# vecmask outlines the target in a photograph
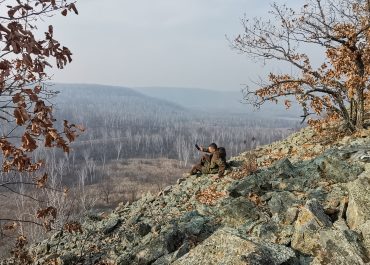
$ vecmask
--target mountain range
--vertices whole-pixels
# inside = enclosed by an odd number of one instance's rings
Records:
[[[173,111],[212,113],[237,114],[244,115],[249,119],[271,118],[288,119],[299,119],[300,113],[299,107],[293,104],[292,108],[288,110],[281,104],[267,103],[257,110],[250,105],[243,103],[243,93],[240,91],[219,91],[193,88],[163,87],[147,87],[133,88],[91,84],[56,84],[55,89],[61,92],[57,99],[57,102],[63,102],[69,100],[87,102],[93,98],[102,100],[106,102],[111,101],[111,104],[118,104],[123,101],[127,103],[128,101],[138,107],[143,106],[147,109],[154,106],[169,109]]]

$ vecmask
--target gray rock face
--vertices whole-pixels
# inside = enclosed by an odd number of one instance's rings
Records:
[[[257,193],[266,192],[272,190],[271,178],[269,174],[260,173],[260,174],[238,181],[234,183],[229,187],[228,191],[231,197],[238,198],[236,197],[244,196],[248,195],[251,192],[259,192]]]
[[[347,220],[348,224],[351,229],[356,229],[362,224],[370,220],[370,176],[368,172],[366,172],[363,174],[356,180],[348,184],[349,196],[349,200],[347,214]]]
[[[311,200],[306,203],[305,207],[301,209],[297,220],[295,223],[295,231],[292,238],[292,248],[301,252],[308,255],[316,255],[320,248],[318,240],[319,238],[319,231],[322,229],[331,227],[332,223],[330,219],[324,212],[322,207],[317,200]]]
[[[352,180],[356,179],[358,175],[364,171],[363,167],[353,164],[349,168],[348,163],[343,163],[343,160],[342,160],[336,156],[330,155],[325,155],[318,158],[314,160],[314,163],[318,168],[322,178],[329,180],[335,181],[337,183],[345,183]]]
[[[237,227],[245,223],[246,220],[251,219],[258,219],[258,212],[255,207],[253,203],[247,199],[243,197],[239,197],[232,200],[225,200],[223,205],[219,210],[219,214],[222,219],[222,223],[230,227]]]
[[[285,191],[281,191],[283,192],[276,192],[272,194],[271,198],[268,202],[268,204],[270,211],[272,215],[277,214],[278,214],[281,220],[283,220],[286,218],[290,219],[286,216],[293,213],[288,213],[288,209],[295,209],[297,208],[292,208],[290,207],[297,206],[302,202],[293,194],[293,193]],[[295,217],[291,217],[289,218],[293,218]]]
[[[348,230],[338,231],[340,230],[333,230],[325,229],[320,232],[320,243],[321,249],[316,258],[314,259],[313,264],[318,264],[345,265],[349,264],[354,265],[361,265],[366,263],[370,261],[368,257],[367,252],[361,241],[360,236],[356,232]]]
[[[370,220],[368,221],[367,221],[363,224],[361,224],[358,228],[359,233],[360,231],[362,238],[363,236],[363,244],[368,253],[368,257],[370,257]]]
[[[287,264],[295,258],[295,252],[286,247],[274,244],[261,243],[257,243],[239,236],[236,230],[225,228],[218,230],[214,233],[202,243],[190,251],[190,252],[174,262],[173,265],[202,265],[211,264],[215,265],[219,264],[226,265],[243,265],[247,264],[260,265],[264,265],[269,264],[274,265]]]
[[[296,172],[295,168],[291,162],[288,158],[285,158],[275,163],[274,167],[275,167],[277,171],[276,173],[278,177],[283,178],[291,178],[295,177]]]
[[[79,259],[78,256],[72,253],[68,253],[64,255],[63,255],[58,258],[58,262],[60,262],[57,264],[64,265],[73,265],[77,263]]]

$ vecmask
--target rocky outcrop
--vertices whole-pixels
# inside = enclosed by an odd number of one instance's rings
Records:
[[[301,252],[308,255],[315,255],[320,248],[319,246],[320,230],[331,227],[332,223],[328,215],[325,214],[324,210],[317,200],[313,199],[306,202],[305,208],[302,208],[296,221],[294,228],[294,232],[292,236],[292,240],[291,244],[292,248]]]
[[[243,265],[247,264],[254,265],[263,265],[268,264],[275,265],[288,264],[296,259],[296,256],[293,250],[287,247],[277,244],[253,242],[253,239],[249,239],[240,235],[237,230],[225,228],[216,231],[208,238],[204,242],[193,249],[188,253],[173,263],[173,265],[213,264],[224,264]]]
[[[367,252],[361,240],[361,236],[355,232],[350,230],[325,229],[320,231],[319,242],[319,246],[317,250],[316,256],[312,263],[314,265],[324,264],[339,265],[344,265],[348,264],[355,265],[361,265],[366,263],[370,261],[368,257]]]
[[[355,229],[357,228],[366,222],[370,220],[370,175],[368,171],[364,172],[366,173],[360,175],[355,181],[348,183],[349,199],[347,214],[347,218],[348,224],[351,229]]]
[[[61,232],[46,240],[30,247],[29,251],[35,260],[34,264],[44,264],[52,259],[62,264],[99,264],[142,265],[149,264],[158,265],[175,264],[180,265],[195,264],[282,264],[286,265],[333,264],[365,264],[369,262],[370,244],[370,170],[369,161],[363,157],[370,148],[370,138],[349,139],[309,159],[298,159],[297,153],[312,152],[321,152],[325,149],[321,145],[299,146],[304,145],[297,134],[287,140],[254,151],[260,166],[256,172],[243,174],[243,159],[247,159],[243,154],[232,159],[231,173],[217,182],[207,175],[192,176],[178,180],[177,184],[166,188],[156,196],[148,194],[132,204],[120,204],[109,216],[102,217],[87,216],[83,224],[83,233],[70,234]],[[271,158],[266,149],[276,148],[286,155],[270,164]],[[302,137],[308,137],[305,130]]]

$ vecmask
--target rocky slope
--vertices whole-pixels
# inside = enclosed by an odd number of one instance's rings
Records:
[[[229,160],[232,167],[226,177],[217,181],[206,175],[193,176],[177,180],[178,184],[167,188],[157,195],[148,194],[132,204],[120,205],[111,215],[88,215],[83,225],[83,232],[72,233],[60,232],[48,239],[32,246],[29,250],[35,264],[116,264],[123,265],[148,264],[159,265],[230,264],[277,265],[300,264],[304,265],[333,264],[370,264],[370,136],[368,131],[364,131],[357,138],[347,137],[339,141],[313,142],[317,138],[312,130],[306,129],[282,141],[240,155]]]

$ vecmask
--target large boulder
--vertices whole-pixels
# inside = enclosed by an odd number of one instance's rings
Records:
[[[295,177],[296,171],[295,173],[295,168],[288,158],[285,158],[280,160],[273,165],[273,168],[277,170],[276,171],[275,175],[282,178],[290,178]]]
[[[365,248],[366,248],[369,258],[370,256],[370,220],[365,223],[360,225],[358,228],[359,232],[361,232],[363,239],[363,243]]]
[[[111,216],[110,216],[108,220],[103,223],[101,230],[104,234],[108,234],[115,230],[120,224],[121,222],[121,218],[120,220],[119,216],[113,215]]]
[[[289,215],[293,213],[289,212],[294,210],[287,211],[294,206],[298,206],[301,202],[302,201],[298,200],[296,196],[290,192],[284,191],[280,192],[275,192],[271,194],[271,198],[268,202],[268,206],[271,213],[273,215],[277,214],[282,221],[286,219],[292,218]]]
[[[259,218],[258,212],[254,203],[244,197],[240,197],[235,199],[229,198],[224,200],[221,204],[218,211],[219,216],[223,225],[230,227],[237,228],[245,223],[249,220],[255,220]]]
[[[363,224],[370,219],[370,176],[368,175],[369,171],[366,171],[356,180],[352,182],[348,183],[349,196],[349,200],[347,212],[347,218],[348,226],[352,229],[356,229],[362,224]]]
[[[354,180],[364,171],[363,167],[354,163],[349,164],[348,162],[343,160],[337,156],[338,154],[333,150],[317,158],[313,161],[313,165],[317,166],[319,173],[321,178],[331,181],[335,183],[345,183]],[[329,154],[333,152],[333,154]]]
[[[246,196],[252,192],[258,194],[263,194],[272,189],[271,178],[271,174],[273,174],[269,171],[265,171],[258,174],[249,176],[241,180],[235,182],[231,184],[229,188],[227,189],[231,197],[235,198],[243,196]]]
[[[146,245],[139,251],[136,254],[135,260],[130,261],[135,262],[141,265],[146,265],[151,264],[158,259],[166,254],[167,254],[171,251],[168,251],[169,246],[166,246],[161,238],[157,238],[157,239],[151,241]],[[177,243],[177,241],[174,242],[168,243],[172,245]]]
[[[320,243],[321,249],[318,253],[317,257],[313,261],[312,265],[326,264],[327,265],[361,265],[366,263],[370,261],[367,255],[366,249],[364,247],[361,241],[361,237],[355,232],[350,230],[343,230],[325,229],[320,232]]]
[[[291,244],[292,248],[301,252],[308,255],[315,255],[320,248],[318,240],[319,238],[319,234],[318,232],[322,229],[331,227],[332,223],[329,217],[325,213],[323,208],[316,199],[311,200],[307,201],[305,207],[301,209],[297,219],[294,226],[295,230],[293,235]]]
[[[210,264],[215,265],[219,264],[226,265],[244,265],[248,264],[253,265],[274,265],[287,264],[295,259],[295,252],[284,246],[268,243],[259,243],[240,236],[236,230],[229,228],[223,228],[218,230],[207,239],[184,256],[172,263],[174,265],[203,265]]]

